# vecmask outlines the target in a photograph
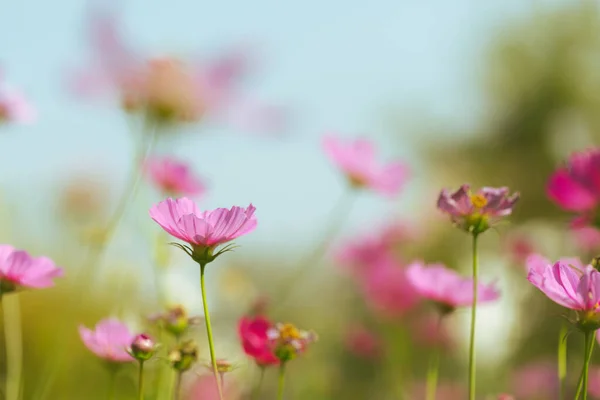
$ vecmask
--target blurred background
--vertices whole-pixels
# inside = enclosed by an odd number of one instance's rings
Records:
[[[495,281],[503,294],[498,302],[481,307],[478,322],[478,383],[481,399],[508,391],[520,399],[556,399],[555,358],[562,313],[526,281],[525,256],[535,250],[550,259],[577,255],[587,262],[597,253],[598,242],[569,229],[569,217],[548,200],[544,189],[549,175],[572,151],[596,145],[600,130],[600,15],[596,1],[440,1],[306,2],[284,5],[272,0],[202,4],[188,0],[150,3],[138,0],[92,4],[79,0],[46,1],[0,1],[0,63],[4,78],[23,90],[39,112],[35,124],[1,126],[0,241],[51,257],[68,272],[54,289],[21,293],[25,372],[23,398],[78,399],[104,398],[106,371],[78,339],[77,325],[89,326],[112,314],[143,331],[147,314],[163,311],[166,304],[182,304],[194,315],[202,315],[197,266],[178,249],[167,246],[158,226],[147,216],[149,207],[163,198],[145,179],[94,269],[86,269],[86,255],[95,231],[106,222],[124,192],[134,161],[136,137],[116,98],[88,99],[73,93],[70,82],[81,66],[94,64],[93,17],[96,9],[110,10],[125,42],[145,57],[166,55],[202,61],[236,49],[248,50],[252,64],[238,90],[274,107],[278,123],[267,127],[214,119],[183,127],[159,140],[154,153],[173,155],[190,163],[209,188],[197,201],[205,209],[252,203],[257,207],[258,230],[236,242],[242,246],[209,266],[209,300],[216,332],[218,354],[239,366],[230,376],[243,398],[258,375],[255,367],[245,358],[237,337],[237,320],[264,300],[270,318],[316,330],[321,340],[289,367],[287,399],[422,399],[428,355],[434,346],[443,346],[438,400],[465,398],[469,310],[460,310],[444,321],[443,332],[435,332],[427,307],[418,306],[402,314],[382,312],[335,255],[346,243],[379,236],[390,226],[402,228],[390,243],[401,266],[415,259],[441,263],[469,274],[470,238],[454,228],[434,207],[439,189],[468,182],[474,185],[507,186],[523,195],[509,223],[487,233],[481,240],[482,281]],[[397,198],[389,199],[370,192],[359,193],[339,221],[335,237],[326,236],[345,193],[346,181],[322,152],[321,137],[329,132],[344,138],[365,137],[375,142],[383,160],[399,159],[411,166],[411,177]],[[579,372],[582,338],[576,334],[569,337],[569,380],[573,385]],[[118,380],[123,399],[134,395],[134,367]],[[275,398],[275,373],[268,372],[263,398]],[[57,340],[70,343],[58,367],[53,367]],[[301,261],[323,243],[328,244],[321,257],[304,266]],[[209,358],[202,326],[196,332],[204,362]],[[192,388],[196,374],[189,373],[185,385]]]

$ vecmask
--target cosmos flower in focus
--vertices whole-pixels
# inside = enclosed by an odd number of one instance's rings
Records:
[[[150,157],[145,164],[145,170],[147,175],[155,187],[162,193],[168,196],[190,196],[190,197],[202,195],[205,191],[205,186],[193,173],[188,165],[171,157]]]
[[[18,250],[9,245],[0,245],[0,283],[1,293],[4,294],[20,289],[27,288],[46,288],[54,285],[54,278],[63,276],[63,270],[55,266],[54,262],[46,257],[33,257],[23,250]]]
[[[17,89],[4,82],[4,77],[0,69],[0,126],[4,123],[30,123],[34,121],[36,117],[36,112],[32,106],[21,92]]]
[[[357,139],[346,142],[334,136],[326,136],[323,140],[323,148],[326,154],[335,165],[341,169],[353,187],[370,189],[387,196],[393,196],[397,194],[408,179],[409,171],[407,165],[401,162],[392,162],[384,164],[377,160],[374,145],[369,141],[365,139]]]
[[[86,347],[99,357],[112,362],[129,362],[135,359],[127,352],[135,337],[125,324],[116,319],[110,318],[98,322],[93,331],[83,326],[79,326],[79,332],[82,340]]]
[[[453,223],[459,228],[475,235],[483,232],[496,223],[503,217],[510,215],[519,197],[519,193],[509,194],[509,189],[505,187],[499,188],[484,187],[475,193],[471,192],[469,185],[465,184],[460,187],[456,192],[452,193],[447,190],[442,190],[439,196],[437,204],[438,209],[450,216]]]

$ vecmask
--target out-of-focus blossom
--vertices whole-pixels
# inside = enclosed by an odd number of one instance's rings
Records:
[[[347,331],[344,343],[347,350],[356,356],[367,359],[375,359],[381,356],[382,352],[382,343],[379,337],[373,332],[361,325],[357,325],[349,328]]]
[[[600,367],[590,367],[589,373],[588,388],[588,395],[595,399],[600,399]]]
[[[533,241],[528,237],[524,235],[514,235],[507,238],[505,242],[505,247],[509,255],[511,260],[517,265],[523,265],[528,256],[535,252],[536,247]]]
[[[129,346],[128,351],[132,357],[140,361],[145,361],[150,359],[156,353],[157,345],[154,341],[149,335],[145,334],[139,334],[134,337]]]
[[[54,279],[63,275],[63,270],[55,266],[54,262],[50,259],[46,257],[33,257],[25,251],[16,249],[9,245],[0,245],[0,281],[1,293],[5,294],[18,289],[27,288],[46,288],[54,285]]]
[[[268,329],[267,335],[274,353],[281,363],[287,362],[293,359],[297,356],[305,352],[310,344],[316,342],[318,338],[315,332],[311,331],[301,330],[291,323],[278,323]]]
[[[118,362],[128,362],[135,359],[127,352],[135,336],[128,328],[125,324],[116,319],[110,318],[98,322],[93,331],[83,326],[79,326],[79,332],[82,340],[86,347],[98,356],[109,361]]]
[[[149,317],[149,321],[158,323],[166,330],[177,337],[181,336],[188,330],[190,326],[200,323],[201,317],[189,317],[186,309],[181,305],[176,305],[169,308],[166,312],[152,315]]]
[[[502,218],[511,214],[514,207],[519,198],[519,194],[515,193],[509,196],[509,189],[506,187],[498,188],[484,187],[475,193],[472,193],[469,185],[463,184],[456,192],[452,193],[445,189],[441,191],[438,199],[437,206],[440,210],[450,216],[453,223],[458,227],[473,234],[478,234],[483,232]]]
[[[454,271],[441,264],[434,264],[426,266],[419,262],[415,262],[408,267],[406,273],[409,281],[419,295],[435,302],[439,304],[443,311],[450,311],[457,307],[468,306],[472,305],[473,301],[473,282],[472,278],[464,278]],[[499,293],[494,284],[485,285],[479,282],[478,291],[478,303],[484,303],[493,301],[499,298]]]
[[[244,350],[247,355],[255,360],[256,364],[263,366],[279,364],[279,360],[275,355],[271,342],[268,336],[268,332],[274,325],[264,317],[258,316],[253,318],[244,317],[240,319],[238,326],[238,333]]]
[[[162,122],[193,122],[203,118],[224,120],[238,126],[243,125],[247,128],[260,130],[281,128],[280,122],[284,114],[275,107],[263,105],[253,99],[247,98],[241,95],[242,84],[249,72],[249,52],[237,49],[225,53],[213,60],[185,63],[170,57],[159,57],[147,59],[134,51],[125,43],[119,31],[118,22],[114,15],[106,12],[95,12],[88,25],[93,57],[92,66],[70,74],[70,85],[78,95],[97,95],[107,91],[115,92],[119,95],[123,108],[130,112],[141,112],[155,120]]]
[[[384,316],[389,317],[396,317],[404,314],[415,306],[419,300],[419,296],[410,283],[406,275],[406,269],[398,263],[390,259],[378,261],[367,275],[361,285],[366,300],[372,309]]]
[[[467,392],[464,386],[458,383],[452,382],[439,382],[437,386],[436,393],[436,400],[460,400],[464,399],[468,397]],[[413,386],[412,392],[405,398],[415,400],[422,399],[426,398],[426,383],[419,383]]]
[[[419,317],[411,321],[411,329],[413,340],[417,343],[425,347],[434,347],[446,349],[451,348],[454,344],[451,336],[446,326],[440,318],[440,315],[436,313],[435,315],[429,314],[424,314]]]
[[[571,227],[571,234],[574,240],[575,245],[580,249],[587,252],[600,251],[600,230],[595,227],[587,225],[581,226],[577,223],[573,223]]]
[[[183,372],[189,370],[198,359],[198,346],[194,340],[186,340],[179,343],[170,351],[167,358],[172,367],[179,372]]]
[[[504,394],[500,394],[497,396],[497,400],[516,400],[514,396],[510,394],[502,393]]]
[[[1,70],[0,72],[0,126],[4,123],[32,123],[36,118],[36,113],[34,109],[22,93],[17,89],[4,82],[4,77]]]
[[[345,174],[350,182],[354,187],[371,189],[384,195],[393,196],[397,194],[407,180],[409,174],[407,165],[400,162],[393,162],[386,164],[380,163],[376,158],[376,154],[374,146],[371,142],[365,139],[361,139],[353,140],[347,143],[336,137],[332,136],[326,136],[323,140],[323,147],[326,154]]]
[[[192,249],[185,247],[184,249],[195,261],[204,263],[213,261],[217,256],[221,254],[224,250],[214,254],[214,249],[218,246],[229,242],[241,236],[251,232],[256,228],[257,222],[254,213],[256,208],[250,204],[246,209],[234,206],[230,209],[220,208],[210,211],[201,211],[191,199],[184,197],[175,200],[170,198],[155,205],[149,211],[151,218],[161,226],[169,234],[191,245]]]
[[[511,391],[517,399],[537,400],[556,399],[559,387],[559,382],[556,367],[556,363],[543,361],[529,364],[515,370],[511,378]]]
[[[188,390],[185,398],[189,400],[219,400],[219,395],[214,374],[207,373],[197,377]],[[233,379],[226,379],[223,383],[223,395],[225,400],[236,400],[241,399],[241,391]]]
[[[205,186],[193,173],[188,165],[171,157],[151,157],[146,161],[145,168],[147,174],[154,186],[162,193],[168,196],[197,196],[202,195],[205,191]]]

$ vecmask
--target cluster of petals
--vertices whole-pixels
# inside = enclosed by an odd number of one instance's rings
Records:
[[[392,162],[385,164],[380,163],[376,157],[376,152],[373,143],[365,139],[357,139],[346,142],[334,136],[329,135],[324,137],[323,142],[323,148],[326,154],[336,166],[340,168],[354,186],[368,188],[387,196],[393,196],[397,194],[407,180],[409,175],[409,169],[404,163],[398,162]]]
[[[562,258],[553,264],[544,258],[536,254],[528,257],[527,264],[529,270],[528,280],[554,302],[564,307],[579,311],[590,311],[597,312],[600,304],[600,273],[589,265],[584,265],[577,259]]]
[[[0,245],[0,281],[4,292],[20,288],[44,288],[54,286],[54,279],[63,275],[63,270],[57,267],[52,260],[46,257],[33,257],[25,251],[16,249],[9,245]]]
[[[169,57],[159,57],[148,60],[129,47],[123,39],[115,16],[105,11],[96,11],[91,17],[89,24],[89,34],[93,55],[92,66],[70,74],[70,84],[77,93],[84,96],[95,96],[107,91],[117,92],[120,96],[124,108],[131,111],[144,111],[160,118],[182,122],[195,121],[205,116],[228,121],[236,125],[260,130],[281,128],[282,112],[275,107],[263,105],[256,101],[239,95],[241,83],[245,79],[249,69],[248,52],[237,49],[225,53],[213,60],[202,62],[185,63]]]
[[[2,71],[0,71],[0,124],[4,122],[11,123],[29,123],[35,121],[36,113],[34,109],[22,93],[17,89],[3,82],[3,78]]]
[[[312,331],[303,330],[296,328],[292,323],[276,323],[267,330],[267,335],[270,341],[272,347],[276,353],[283,348],[289,351],[290,350],[295,354],[303,353],[309,345],[317,340],[317,335]]]
[[[459,227],[468,231],[475,230],[479,233],[487,228],[501,218],[511,214],[515,205],[519,198],[519,194],[515,193],[511,195],[509,189],[505,187],[498,188],[486,187],[481,188],[478,192],[472,193],[469,185],[464,183],[456,192],[451,192],[446,189],[442,190],[438,198],[437,207],[443,212],[449,215],[454,223]]]
[[[418,294],[423,297],[441,304],[448,307],[453,308],[472,305],[473,301],[473,279],[460,276],[457,272],[448,268],[441,264],[437,264],[425,265],[420,262],[416,262],[408,266],[406,274],[410,283]],[[478,288],[478,303],[484,303],[496,300],[499,296],[499,292],[494,284],[485,284],[479,283]]]
[[[153,206],[149,212],[152,219],[171,235],[195,247],[212,248],[231,241],[254,230],[257,224],[254,206],[250,205],[246,208],[238,207],[233,207],[229,209],[221,208],[209,211],[200,211],[194,201],[185,197],[177,199],[169,198]]]
[[[253,318],[245,317],[241,318],[238,325],[238,334],[245,353],[250,357],[254,359],[257,364],[263,366],[279,364],[279,359],[275,356],[273,347],[268,332],[272,329],[273,325],[266,317],[258,316]]]
[[[189,165],[172,157],[151,157],[146,161],[145,170],[148,176],[155,187],[165,194],[173,196],[197,196],[202,195],[205,191],[205,186],[193,173]]]
[[[80,337],[87,348],[99,357],[112,362],[125,362],[134,361],[133,357],[129,354],[128,350],[133,341],[136,336],[129,329],[125,324],[118,320],[113,318],[110,318],[99,321],[93,330],[89,329],[84,326],[79,327]]]

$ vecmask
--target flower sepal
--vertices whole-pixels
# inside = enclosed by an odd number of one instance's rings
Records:
[[[215,260],[219,256],[226,252],[233,251],[233,249],[237,247],[233,244],[229,244],[224,247],[215,253],[215,246],[203,246],[195,245],[189,246],[174,242],[171,242],[170,244],[181,249],[185,252],[196,262],[202,267]]]
[[[600,329],[600,313],[592,310],[583,310],[577,312],[577,320],[575,323],[579,330],[585,333],[593,332]]]

